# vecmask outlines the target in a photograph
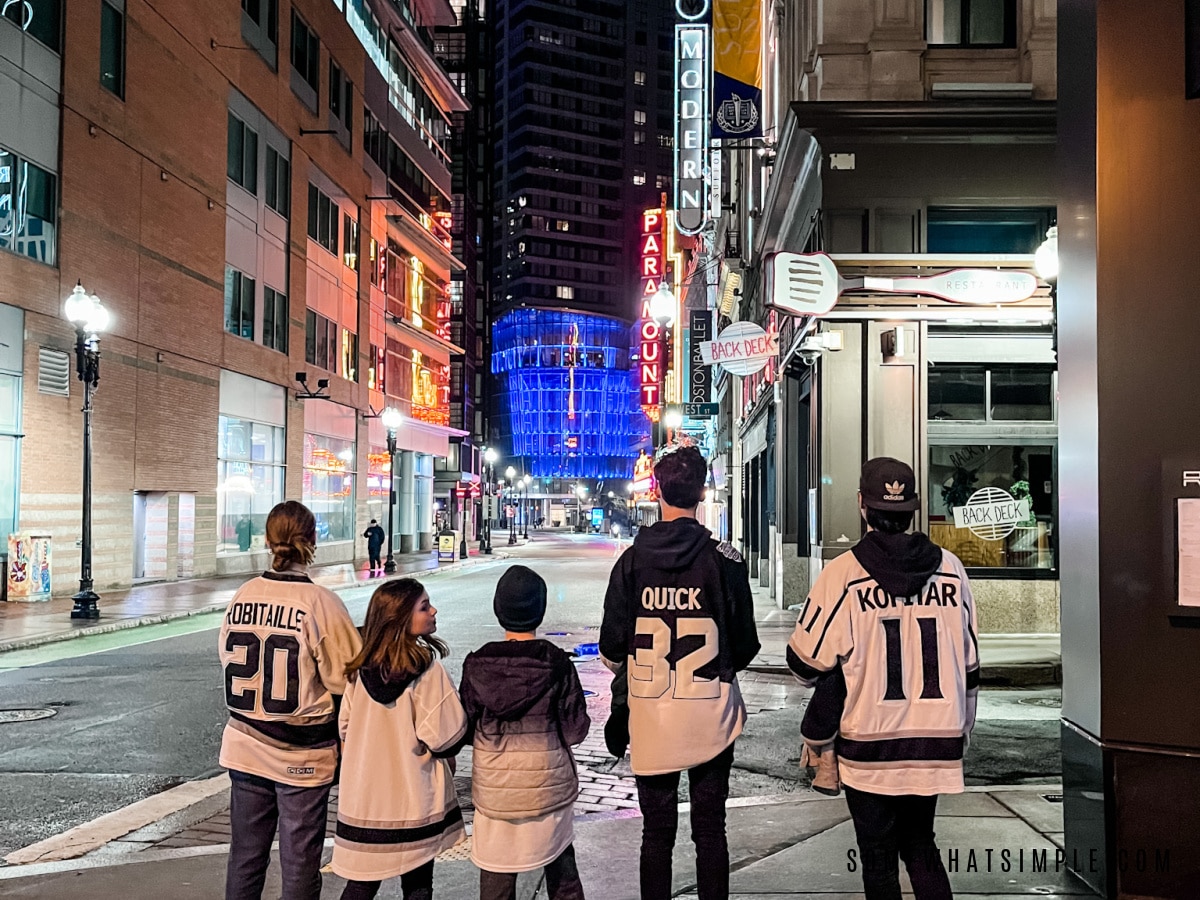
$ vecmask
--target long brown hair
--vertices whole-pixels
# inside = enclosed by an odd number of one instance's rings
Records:
[[[436,658],[448,656],[449,650],[445,642],[435,636],[415,636],[409,632],[415,606],[427,592],[420,582],[411,578],[402,578],[382,584],[371,597],[363,629],[363,643],[361,651],[346,667],[346,675],[351,680],[356,679],[359,668],[378,669],[384,681],[396,676],[421,674]]]
[[[271,567],[275,571],[283,571],[293,564],[310,565],[315,555],[316,539],[316,524],[314,514],[303,504],[294,500],[277,504],[268,515],[265,528],[265,539],[273,554]]]

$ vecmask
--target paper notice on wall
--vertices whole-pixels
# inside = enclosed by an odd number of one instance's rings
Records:
[[[1182,498],[1177,500],[1178,603],[1179,606],[1200,608],[1200,498]]]

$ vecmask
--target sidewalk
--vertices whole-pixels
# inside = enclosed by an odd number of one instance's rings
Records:
[[[979,790],[941,798],[935,827],[955,894],[997,898],[1032,896],[1059,898],[1096,896],[1066,871],[1062,843],[1062,804],[1057,802],[1057,785]],[[731,900],[799,898],[849,900],[863,896],[856,844],[844,800],[811,794],[730,800],[728,811],[731,869]],[[23,898],[154,900],[215,900],[222,897],[227,846],[222,844],[150,851],[120,857],[98,856],[78,861],[0,869],[0,895]],[[637,878],[642,819],[633,810],[576,817],[575,849],[588,895],[613,900],[634,900],[638,897]],[[478,896],[478,874],[462,845],[442,856],[435,868],[435,897],[458,899]],[[686,804],[682,809],[673,866],[675,897],[695,899],[694,864]],[[517,897],[523,900],[545,896],[536,873],[521,876]],[[333,900],[341,894],[342,880],[326,874],[322,900]],[[278,860],[273,862],[264,898],[278,898]],[[393,900],[401,897],[398,879],[385,883],[378,897]],[[905,891],[911,891],[906,876],[902,876]]]
[[[69,618],[74,602],[68,597],[37,603],[12,602],[0,603],[0,652],[30,648],[50,643],[146,625],[157,624],[191,616],[223,610],[237,589],[250,578],[250,573],[190,580],[161,582],[134,586],[128,590],[103,592],[99,604],[101,616],[98,620],[76,620]],[[398,575],[451,571],[467,566],[506,558],[500,549],[489,555],[480,555],[476,547],[471,547],[469,558],[439,565],[436,551],[395,555]],[[311,568],[312,579],[333,591],[381,581],[383,577],[372,577],[364,564],[341,563]]]

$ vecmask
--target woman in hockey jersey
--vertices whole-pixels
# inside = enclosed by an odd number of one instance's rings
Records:
[[[326,828],[327,802],[338,761],[336,699],[345,689],[345,667],[360,649],[359,635],[342,601],[330,591],[314,584],[306,573],[315,553],[316,525],[313,513],[301,503],[290,501],[277,505],[266,518],[265,539],[273,554],[272,569],[242,586],[231,600],[220,629],[219,651],[230,718],[223,735],[220,762],[231,775],[231,841],[225,897],[229,900],[259,900],[263,890],[273,840],[278,829],[284,899],[317,900],[321,892],[320,863]]]
[[[438,658],[448,654],[446,644],[436,637],[436,613],[422,584],[406,577],[383,585],[373,594],[366,617],[363,648],[345,669],[349,682],[338,722],[344,742],[338,813],[332,869],[349,881],[341,900],[371,900],[385,879],[401,875],[404,900],[429,900],[432,896],[434,857],[465,838],[462,816],[455,794],[449,760],[463,746],[468,722],[456,691]]]

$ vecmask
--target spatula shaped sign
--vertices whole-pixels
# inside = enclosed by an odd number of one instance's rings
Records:
[[[769,305],[795,316],[821,316],[831,311],[842,293],[849,291],[868,291],[880,293],[914,294],[935,297],[955,303],[986,305],[1020,302],[1034,295],[1038,282],[1031,273],[1007,270],[958,269],[923,277],[878,277],[842,278],[832,259],[825,253],[806,254],[778,251],[767,260],[767,295]]]

